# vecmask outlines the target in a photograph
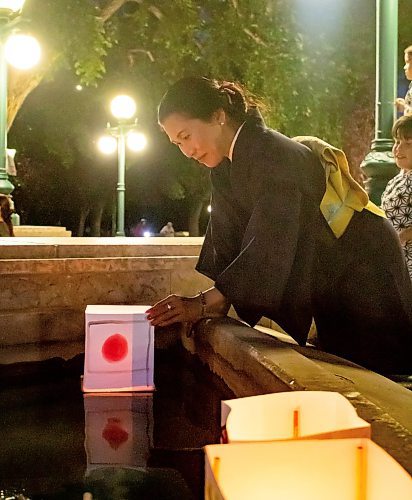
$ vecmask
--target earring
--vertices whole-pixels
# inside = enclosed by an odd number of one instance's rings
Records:
[[[221,127],[222,126],[224,125],[224,122],[221,122],[219,123]]]

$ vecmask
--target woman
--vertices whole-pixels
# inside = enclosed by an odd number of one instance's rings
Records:
[[[392,130],[392,134],[395,142],[393,148],[393,153],[396,164],[400,170],[400,173],[390,180],[382,196],[382,207],[397,232],[403,248],[411,280],[412,280],[412,115],[400,117],[395,123]]]
[[[398,240],[389,222],[369,211],[367,201],[355,210],[341,203],[345,221],[337,233],[331,229],[327,213],[320,206],[331,194],[326,192],[325,169],[309,148],[266,127],[257,108],[238,85],[201,78],[184,78],[173,85],[162,99],[158,111],[159,122],[168,137],[185,154],[210,168],[212,187],[211,218],[196,270],[215,280],[214,287],[193,297],[169,296],[148,309],[148,318],[153,325],[166,326],[176,322],[196,321],[202,317],[225,315],[231,303],[241,319],[253,326],[263,316],[273,319],[301,345],[305,345],[312,318],[314,318],[321,348],[381,372],[410,373],[412,344],[412,288]],[[355,199],[357,190],[367,196],[355,182]],[[337,205],[332,203],[331,217]]]
[[[0,194],[0,237],[9,237],[14,236],[13,225],[12,226],[11,216],[13,212],[11,206],[10,199],[7,195]]]

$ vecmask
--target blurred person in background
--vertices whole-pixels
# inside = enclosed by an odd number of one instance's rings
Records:
[[[412,281],[412,115],[405,115],[397,120],[393,126],[392,133],[394,140],[393,153],[396,165],[401,170],[396,176],[389,181],[385,190],[382,196],[382,207],[397,233],[404,252],[409,273]]]
[[[145,218],[141,218],[139,222],[131,228],[130,235],[134,237],[141,237],[148,236],[150,233],[150,229],[146,219]]]
[[[167,224],[161,228],[159,235],[167,237],[172,237],[175,235],[175,231],[172,222],[167,222]]]
[[[11,217],[13,213],[13,207],[12,203],[10,199],[7,195],[0,194],[0,237],[10,237],[14,236],[13,226],[12,222]]]
[[[406,79],[410,81],[409,87],[407,92],[404,98],[400,98],[396,99],[396,105],[399,112],[403,112],[404,115],[412,115],[412,45],[406,48],[404,52],[404,56],[405,64],[404,68]]]

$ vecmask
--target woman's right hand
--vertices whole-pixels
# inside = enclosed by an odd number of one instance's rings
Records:
[[[202,318],[202,303],[199,295],[192,297],[186,297],[173,294],[159,301],[146,311],[147,317],[152,326],[168,326],[180,322],[195,322]]]

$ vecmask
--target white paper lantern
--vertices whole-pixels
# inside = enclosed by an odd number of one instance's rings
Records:
[[[369,439],[327,439],[323,440],[293,440],[269,442],[206,446],[205,483],[205,500],[266,500],[270,499],[301,500],[410,500],[412,496],[412,478],[390,455]]]
[[[221,416],[222,429],[226,432],[227,439],[223,442],[238,442],[276,440],[280,439],[327,438],[370,437],[370,424],[358,416],[355,409],[347,399],[339,393],[326,391],[294,391],[276,393],[222,401]]]
[[[86,309],[85,356],[83,386],[83,392],[111,392],[150,391],[154,390],[153,372],[154,368],[154,327],[147,321],[145,311],[151,306],[113,305],[88,305]]]

